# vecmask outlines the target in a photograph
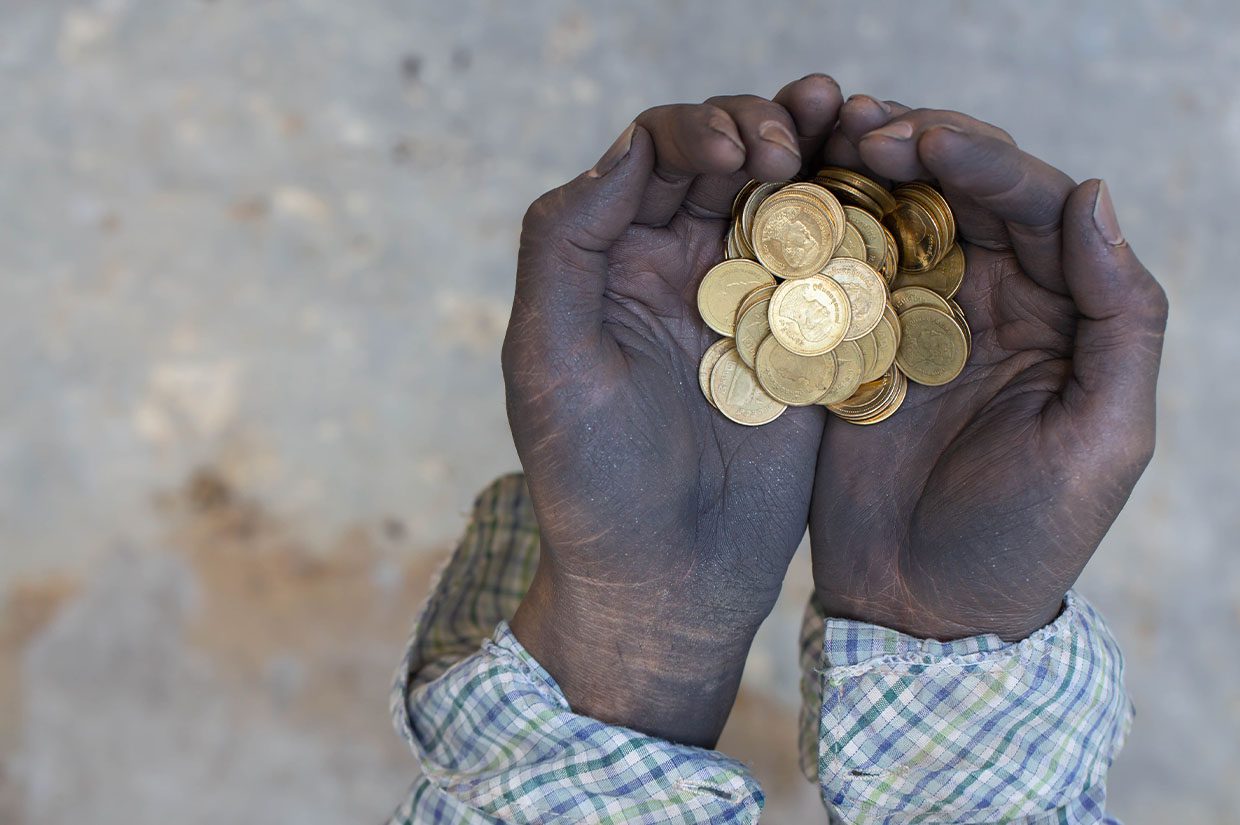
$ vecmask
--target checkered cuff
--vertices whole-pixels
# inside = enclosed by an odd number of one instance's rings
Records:
[[[417,757],[423,771],[390,821],[394,825],[432,822],[441,825],[511,822],[756,823],[764,799],[757,784],[741,764],[713,751],[678,745],[574,714],[555,681],[513,636],[507,624],[528,588],[539,554],[538,528],[521,475],[502,476],[479,495],[464,536],[438,576],[417,621],[391,691],[393,721]]]
[[[741,764],[714,751],[678,745],[572,713],[555,681],[522,647],[504,622],[480,651],[448,670],[441,678],[414,691],[408,698],[413,747],[431,787],[427,791],[447,810],[482,815],[475,821],[602,822],[756,822],[763,802],[760,789]]]
[[[1010,644],[991,634],[949,642],[923,640],[877,626],[825,617],[812,601],[802,631],[803,686],[802,769],[821,786],[823,798],[848,823],[939,822],[1103,823],[1105,776],[1130,727],[1133,710],[1123,686],[1123,662],[1119,647],[1100,615],[1080,596],[1069,592],[1059,618],[1026,639]]]

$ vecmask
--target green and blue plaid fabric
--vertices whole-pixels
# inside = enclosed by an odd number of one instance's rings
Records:
[[[1116,643],[1099,615],[1080,597],[1070,593],[1058,620],[1017,644],[988,635],[944,643],[923,640],[871,625],[828,618],[811,602],[802,628],[802,769],[819,785],[830,820],[854,823],[1104,823],[1105,774],[1131,723],[1132,709],[1122,686],[1123,663]],[[524,649],[506,626],[532,579],[538,556],[538,528],[521,475],[501,477],[478,497],[465,536],[443,568],[416,623],[391,696],[393,719],[419,760],[422,773],[391,821],[395,823],[585,822],[755,822],[760,814],[763,794],[743,765],[719,753],[670,743],[574,714],[551,676]]]

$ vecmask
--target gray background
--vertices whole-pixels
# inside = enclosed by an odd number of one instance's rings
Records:
[[[740,91],[768,94],[807,71],[830,71],[844,87],[917,105],[957,108],[1004,125],[1024,146],[1077,176],[1108,179],[1127,235],[1171,295],[1157,458],[1081,584],[1108,614],[1125,648],[1139,720],[1110,782],[1114,809],[1130,823],[1237,823],[1240,758],[1240,577],[1231,539],[1238,531],[1235,261],[1240,260],[1235,193],[1240,190],[1240,7],[1231,2],[681,2],[606,4],[337,0],[2,0],[0,29],[0,822],[374,822],[398,801],[414,767],[386,723],[386,681],[431,570],[459,530],[474,490],[516,464],[502,408],[498,350],[507,316],[518,220],[532,197],[589,166],[638,111],[650,105]],[[817,809],[813,790],[794,773],[795,630],[808,579],[802,554],[775,617],[764,628],[724,747],[752,762],[771,795],[767,822],[797,822]]]

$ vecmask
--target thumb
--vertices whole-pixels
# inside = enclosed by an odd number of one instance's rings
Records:
[[[1062,395],[1065,407],[1081,429],[1085,442],[1105,451],[1103,459],[1143,469],[1154,449],[1155,393],[1168,310],[1167,297],[1159,284],[1140,262],[1122,234],[1106,183],[1093,179],[1082,184],[1069,196],[1063,212],[1063,256],[1065,280],[1079,316],[1073,359],[1073,375]]]
[[[649,132],[634,123],[630,125],[592,168],[566,184],[539,197],[527,210],[522,226],[514,307],[505,349],[512,345],[531,357],[562,357],[566,352],[578,357],[588,354],[588,345],[599,342],[602,302],[607,279],[609,250],[635,218],[653,168],[654,148]]]

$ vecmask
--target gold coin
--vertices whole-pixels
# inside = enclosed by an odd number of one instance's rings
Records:
[[[849,327],[851,312],[848,297],[843,288],[833,280],[822,275],[815,274],[808,277],[784,282],[776,290],[770,301],[768,313],[771,332],[783,347],[798,355],[811,356],[831,351],[844,337]]]
[[[852,170],[842,167],[825,167],[816,174],[815,179],[824,185],[829,181],[835,181],[857,192],[867,200],[873,203],[875,208],[875,216],[880,218],[895,207],[895,202],[890,192],[880,184],[866,176]]]
[[[843,240],[836,250],[835,257],[848,257],[863,261],[868,261],[867,249],[865,241],[858,229],[854,224],[848,221],[845,225]],[[854,209],[857,207],[845,207],[849,209]]]
[[[864,365],[861,351],[855,341],[843,341],[829,354],[835,358],[836,366],[835,376],[831,385],[816,403],[824,405],[836,404],[852,396],[857,390],[861,383]]]
[[[751,179],[738,191],[733,201],[731,212],[733,222],[739,222],[744,207],[756,188],[762,184],[759,180]]]
[[[891,393],[884,399],[882,404],[875,412],[864,418],[856,419],[851,422],[860,425],[873,425],[885,420],[897,411],[907,396],[908,380],[898,369],[893,369],[893,381]]]
[[[755,373],[759,383],[772,398],[789,405],[803,406],[815,403],[826,392],[833,382],[837,368],[834,354],[830,353],[809,357],[797,355],[784,349],[773,336],[768,336],[759,347],[755,361]]]
[[[890,286],[898,272],[898,245],[891,231],[884,224],[883,229],[887,247],[887,251],[884,261],[883,266],[879,268],[885,279]]]
[[[936,223],[943,231],[944,236],[942,246],[944,253],[955,242],[956,226],[954,215],[944,196],[937,189],[923,182],[916,181],[906,184],[903,188],[908,195],[912,195],[918,198],[938,216]]]
[[[762,341],[770,335],[768,312],[770,297],[766,296],[748,302],[737,322],[735,339],[739,357],[750,368],[754,368],[757,351]]]
[[[740,232],[738,234],[738,243],[742,248],[751,252],[750,257],[753,257],[752,232],[754,217],[758,208],[766,199],[784,186],[783,182],[758,182],[754,181],[755,185],[748,194],[741,208],[739,215]]]
[[[948,303],[951,308],[953,316],[958,323],[965,335],[968,343],[968,356],[971,357],[972,347],[972,333],[962,309],[954,300],[949,300]]]
[[[733,336],[736,311],[743,298],[757,287],[776,283],[774,277],[758,263],[742,259],[724,260],[710,269],[703,278],[697,293],[698,308],[704,322],[717,333],[727,336]]]
[[[900,269],[916,272],[924,271],[932,267],[942,253],[939,247],[942,237],[935,221],[936,217],[925,205],[910,197],[897,197],[897,207],[886,216],[887,224],[893,235],[897,244]]]
[[[718,360],[711,372],[710,385],[711,395],[719,411],[733,422],[748,426],[758,426],[772,421],[786,410],[786,406],[772,398],[761,388],[753,372],[740,360],[738,352],[734,349],[725,352]]]
[[[843,340],[854,340],[868,333],[877,326],[882,317],[887,298],[886,284],[881,275],[868,264],[863,261],[850,258],[838,258],[828,262],[822,273],[842,286],[848,298],[850,307],[850,323]]]
[[[877,355],[875,367],[880,373],[888,371],[895,360],[900,341],[900,326],[898,320],[894,325],[888,316],[884,315],[874,329],[873,333],[877,348]]]
[[[874,331],[853,341],[858,346],[862,359],[862,369],[861,382],[863,383],[874,380],[882,374],[882,369],[877,369],[878,361],[878,344]]]
[[[874,380],[862,383],[854,394],[844,401],[838,404],[830,405],[829,409],[844,418],[850,418],[866,417],[883,404],[884,398],[890,394],[896,381],[894,369],[890,369]]]
[[[778,276],[785,278],[803,278],[817,273],[830,258],[837,243],[833,218],[820,201],[809,195],[797,192],[786,193],[782,190],[768,197],[757,210],[753,225],[752,244],[760,263]]]
[[[916,286],[930,289],[945,299],[953,297],[958,291],[963,283],[966,261],[963,250],[959,244],[953,244],[937,265],[923,272],[915,272],[903,270],[898,273],[892,285],[893,289]]]
[[[703,354],[699,367],[699,382],[703,394],[712,407],[716,406],[711,394],[710,385],[710,378],[713,368],[719,359],[726,352],[735,348],[735,341],[730,338],[723,338],[713,343]]]
[[[939,386],[947,383],[958,376],[967,362],[969,344],[965,332],[950,313],[928,306],[914,306],[900,315],[903,333],[895,362],[909,379],[927,386]]]
[[[848,225],[854,227],[863,238],[866,252],[863,259],[877,270],[880,270],[887,256],[887,244],[883,226],[869,213],[864,210],[854,206],[844,207]]]
[[[773,294],[778,284],[773,283],[773,284],[764,285],[755,289],[745,296],[737,310],[736,319],[739,321],[740,316],[754,303],[760,300],[767,299]]]
[[[834,254],[843,238],[846,217],[842,205],[833,193],[824,187],[812,182],[792,183],[785,187],[785,191],[807,194],[823,205],[830,216],[834,237],[832,252]]]
[[[729,229],[725,237],[725,259],[739,259],[745,257],[737,245],[735,223]]]
[[[897,347],[901,337],[902,331],[897,314],[889,302],[884,311],[884,316],[895,332]]]
[[[915,306],[931,306],[944,312],[953,314],[948,301],[935,292],[924,287],[908,286],[891,292],[891,302],[898,315]]]

